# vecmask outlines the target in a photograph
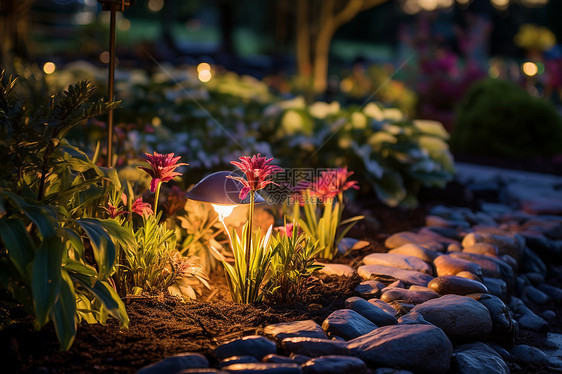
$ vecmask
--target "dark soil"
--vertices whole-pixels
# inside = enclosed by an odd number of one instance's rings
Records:
[[[207,356],[213,364],[212,350],[218,345],[230,339],[258,333],[268,324],[307,319],[312,319],[320,324],[334,310],[343,308],[345,299],[354,295],[353,289],[360,281],[359,277],[315,276],[310,279],[302,296],[297,300],[289,304],[271,302],[254,305],[239,305],[231,302],[225,279],[222,274],[216,274],[211,277],[212,290],[207,290],[195,301],[184,303],[165,295],[146,295],[126,298],[125,302],[130,320],[130,328],[121,330],[115,320],[109,319],[106,326],[81,323],[73,347],[67,352],[59,351],[57,339],[51,324],[40,331],[35,331],[30,318],[24,317],[18,309],[0,310],[0,318],[13,321],[0,332],[0,372],[16,373],[132,373],[142,367],[174,354],[182,352],[198,352]],[[349,206],[351,214],[368,213],[369,217],[354,228],[351,236],[369,241],[368,251],[382,251],[384,240],[393,233],[423,226],[426,213],[435,202],[451,205],[474,207],[463,188],[457,184],[451,184],[444,190],[437,191],[429,190],[420,192],[421,207],[413,210],[390,208],[372,201],[362,201],[361,205]],[[527,332],[521,332],[518,343],[544,347],[546,335]],[[366,252],[362,251],[334,259],[339,263],[357,264]],[[548,373],[544,368],[522,368],[511,366],[512,373]],[[529,306],[537,312],[550,308],[562,315],[560,306]],[[552,331],[562,332],[562,321],[552,323]],[[554,277],[549,280],[556,285],[562,285],[562,279]]]

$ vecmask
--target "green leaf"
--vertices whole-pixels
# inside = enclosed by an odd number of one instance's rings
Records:
[[[35,255],[35,246],[25,227],[24,223],[20,220],[3,217],[0,221],[0,236],[8,253],[9,258],[20,273],[29,283],[30,277],[28,266],[32,262]]]
[[[80,258],[84,258],[84,246],[81,238],[75,231],[68,228],[61,228],[60,232],[66,243],[70,247]]]
[[[60,294],[53,307],[51,315],[57,336],[62,350],[68,350],[73,343],[76,332],[76,321],[75,317],[76,309],[76,297],[72,280],[66,271],[62,270],[62,281],[60,290]]]
[[[111,272],[115,258],[116,248],[110,236],[98,219],[83,218],[75,221],[83,228],[90,240],[92,245],[95,260],[98,265],[100,278],[104,279],[108,278]]]
[[[95,283],[93,288],[88,287],[91,292],[101,301],[111,316],[119,320],[121,326],[127,328],[129,323],[129,318],[126,311],[124,304],[120,298],[115,290],[107,282],[98,280]]]
[[[71,259],[68,259],[66,263],[63,268],[67,271],[75,273],[77,275],[82,275],[88,277],[96,277],[99,275],[98,274],[94,267],[82,263]]]
[[[37,253],[33,262],[32,279],[32,290],[35,306],[35,315],[40,326],[45,325],[52,308],[60,292],[61,280],[61,270],[62,254],[64,250],[63,246],[59,238],[55,236],[51,236],[44,239]]]

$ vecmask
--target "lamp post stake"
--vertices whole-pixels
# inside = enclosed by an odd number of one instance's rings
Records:
[[[98,0],[98,2],[102,4],[102,10],[110,10],[110,32],[109,55],[108,84],[108,100],[113,101],[114,99],[114,86],[116,37],[116,11],[123,11],[134,3],[134,0]],[[107,146],[107,166],[112,168],[113,162],[113,109],[110,109],[108,113]]]

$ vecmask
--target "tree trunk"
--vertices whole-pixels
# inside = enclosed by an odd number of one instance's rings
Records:
[[[296,50],[297,68],[299,75],[306,77],[310,77],[312,68],[312,64],[310,51],[311,37],[311,32],[309,22],[308,10],[309,4],[307,0],[296,0],[297,5],[296,12]]]

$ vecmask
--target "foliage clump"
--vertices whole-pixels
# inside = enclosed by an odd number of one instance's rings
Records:
[[[541,99],[533,97],[522,88],[510,82],[494,79],[487,79],[474,84],[463,99],[456,114],[455,126],[451,136],[451,147],[454,152],[461,154],[514,158],[535,157],[539,156],[548,157],[562,152],[562,120],[553,105]]]

